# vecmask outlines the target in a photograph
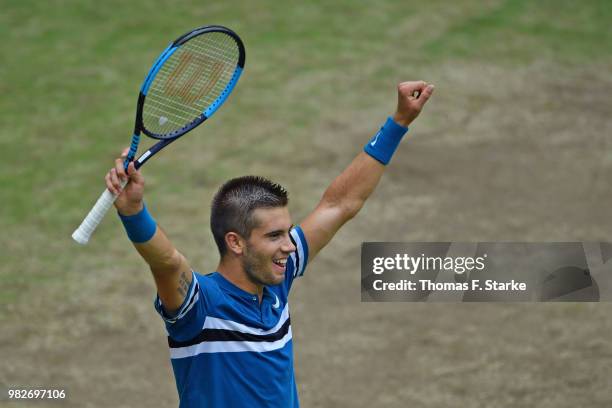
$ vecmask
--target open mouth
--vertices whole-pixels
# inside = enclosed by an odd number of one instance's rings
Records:
[[[280,269],[284,271],[286,266],[287,258],[283,258],[281,259],[273,259],[273,263]]]

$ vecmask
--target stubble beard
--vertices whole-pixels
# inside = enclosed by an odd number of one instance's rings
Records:
[[[247,252],[242,261],[242,267],[249,280],[257,285],[269,286],[279,285],[283,280],[282,278],[277,282],[274,278],[274,274],[271,270],[267,270],[266,267],[267,260],[257,256],[258,254],[247,243]],[[271,258],[269,262],[272,262]],[[267,278],[267,281],[263,280]]]
[[[261,275],[256,272],[261,271],[264,269],[261,261],[255,256],[253,257],[254,252],[247,244],[247,254],[242,260],[242,266],[249,280],[253,283],[260,285],[271,285],[276,283],[274,282],[267,282],[262,280]]]

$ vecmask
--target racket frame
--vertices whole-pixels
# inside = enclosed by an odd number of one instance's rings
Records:
[[[243,42],[235,32],[223,26],[205,26],[193,30],[181,36],[170,44],[158,57],[149,71],[141,87],[138,98],[134,131],[129,151],[124,163],[126,169],[130,162],[134,160],[139,145],[141,132],[159,141],[142,154],[135,162],[135,169],[140,168],[144,163],[169,144],[210,118],[225,101],[232,91],[241,75],[245,61],[245,50]],[[200,35],[213,32],[220,32],[231,36],[235,41],[239,50],[239,56],[236,68],[230,80],[222,92],[213,103],[204,110],[200,116],[185,126],[166,135],[161,135],[148,131],[144,126],[142,115],[146,95],[153,80],[167,59],[186,42]],[[91,236],[118,196],[106,189],[80,225],[73,233],[72,238],[80,244],[87,244]],[[128,183],[122,181],[122,189]]]
[[[134,163],[137,170],[154,155],[173,141],[192,130],[211,117],[215,112],[225,101],[235,86],[241,76],[245,61],[245,50],[243,42],[235,32],[223,26],[214,25],[197,28],[181,36],[170,44],[159,56],[148,73],[141,87],[137,103],[137,110],[133,137],[129,151],[124,163],[126,169],[130,162],[134,160],[139,143],[141,132],[152,138],[161,140],[142,154]],[[150,86],[158,72],[166,61],[182,44],[204,33],[220,32],[232,37],[238,46],[239,54],[237,66],[230,80],[224,90],[214,102],[204,110],[200,116],[185,126],[166,135],[161,135],[151,132],[144,127],[142,116],[145,99]]]

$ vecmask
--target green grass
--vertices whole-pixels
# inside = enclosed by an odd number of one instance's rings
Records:
[[[0,303],[16,303],[34,293],[60,289],[62,279],[81,270],[76,260],[105,259],[106,243],[121,234],[116,222],[106,221],[94,238],[95,244],[85,248],[75,246],[68,237],[103,188],[102,177],[120,148],[128,143],[138,87],[154,58],[173,37],[201,24],[226,24],[242,34],[247,47],[246,72],[233,96],[217,117],[147,166],[147,174],[154,181],[151,196],[169,203],[187,201],[198,188],[212,189],[229,176],[256,170],[278,173],[277,164],[288,166],[287,157],[312,150],[312,134],[323,121],[344,123],[391,110],[394,84],[400,79],[428,77],[439,68],[462,60],[488,67],[542,61],[548,65],[609,64],[612,56],[612,12],[607,1],[568,2],[511,0],[482,2],[474,0],[459,2],[352,1],[316,2],[240,1],[211,3],[191,1],[90,1],[72,0],[52,2],[4,0],[0,18],[1,52],[5,57],[0,65],[0,157],[0,206],[2,261],[0,276]],[[173,223],[180,214],[166,216]],[[206,202],[192,205],[206,208]]]
[[[423,46],[424,51],[442,57],[455,57],[483,59],[493,59],[499,62],[514,63],[523,63],[541,59],[547,59],[564,63],[583,63],[586,58],[591,62],[608,60],[612,49],[612,32],[609,28],[612,20],[612,9],[607,1],[603,0],[580,3],[569,1],[549,1],[507,0],[495,4],[470,17],[458,21],[438,36]]]

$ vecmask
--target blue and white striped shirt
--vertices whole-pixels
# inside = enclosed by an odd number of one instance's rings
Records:
[[[258,408],[271,407],[298,408],[299,404],[293,366],[292,334],[288,301],[288,295],[294,279],[304,273],[308,259],[308,246],[301,228],[297,226],[290,231],[290,237],[297,249],[287,261],[284,283],[265,287],[261,304],[256,296],[238,288],[217,272],[203,275],[194,272],[192,282],[185,300],[175,316],[169,316],[164,310],[158,296],[155,301],[155,308],[165,321],[172,364],[180,400],[180,408],[222,407],[226,408],[241,407]]]

